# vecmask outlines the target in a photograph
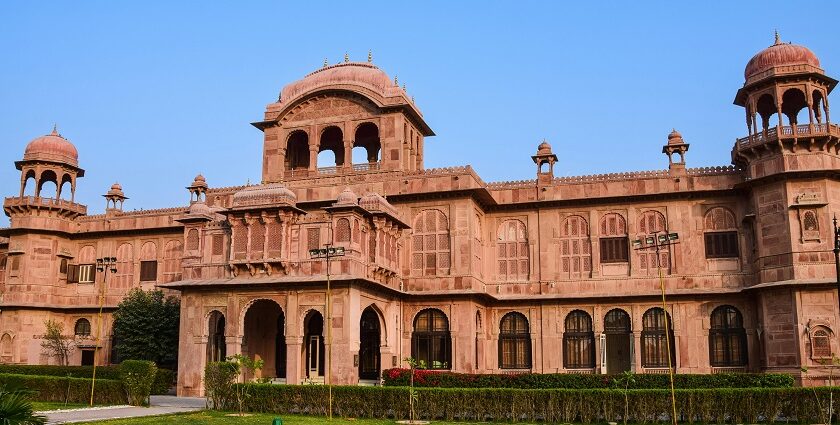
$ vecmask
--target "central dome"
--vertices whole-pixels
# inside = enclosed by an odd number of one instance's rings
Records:
[[[309,74],[302,79],[289,84],[282,89],[281,100],[285,101],[320,86],[345,84],[364,85],[382,92],[389,88],[398,88],[385,72],[371,63],[347,62],[322,68]]]
[[[820,64],[819,60],[813,52],[806,47],[783,42],[782,43],[777,32],[775,43],[771,46],[757,53],[748,63],[745,69],[744,74],[745,79],[747,79],[775,67],[791,65],[810,65],[820,69]]]
[[[39,160],[63,163],[78,167],[78,152],[73,144],[59,134],[55,128],[54,128],[51,134],[39,137],[29,142],[25,149],[23,160]]]

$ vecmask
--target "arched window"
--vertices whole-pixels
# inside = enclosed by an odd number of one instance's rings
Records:
[[[565,331],[563,336],[564,350],[563,354],[564,362],[564,367],[568,369],[591,368],[595,367],[594,333],[592,327],[592,320],[589,314],[580,310],[575,310],[568,314],[565,320]]]
[[[287,141],[285,161],[287,170],[304,169],[308,169],[310,164],[309,141],[307,133],[301,130],[297,130],[290,135]]]
[[[425,362],[427,369],[451,369],[451,337],[449,329],[448,319],[444,313],[436,309],[425,309],[418,313],[414,321],[414,330],[412,334],[412,356],[415,360]]]
[[[373,123],[368,122],[360,125],[356,129],[353,143],[354,153],[353,163],[367,162],[368,163],[376,163],[379,159],[379,155],[381,148],[381,146],[378,127]],[[355,148],[364,148],[364,161],[358,161],[355,154],[356,150]]]
[[[714,207],[707,211],[704,218],[704,232],[706,258],[737,258],[739,255],[738,242],[738,234],[734,215],[728,209],[721,207]]]
[[[438,209],[428,209],[420,212],[414,221],[412,241],[412,274],[417,276],[422,275],[428,276],[441,275],[448,275],[450,268],[450,237],[447,217]]]
[[[505,315],[500,322],[499,347],[499,369],[531,369],[531,342],[528,321],[526,317],[522,314],[517,312],[512,312]]]
[[[589,277],[591,270],[591,253],[589,237],[589,229],[587,221],[581,216],[574,215],[566,218],[561,225],[560,234],[560,250],[562,275],[564,278]]]
[[[646,368],[665,368],[669,367],[668,354],[670,344],[671,364],[672,367],[676,367],[675,356],[675,352],[674,333],[670,318],[660,306],[647,310],[643,316],[642,347],[642,365]],[[666,334],[666,317],[668,322],[667,328],[668,332]]]
[[[351,232],[350,223],[347,218],[339,218],[336,223],[336,228],[335,232],[336,236],[336,242],[350,242],[351,238]]]
[[[639,222],[639,231],[642,237],[651,235],[655,233],[667,231],[667,225],[664,215],[657,211],[649,210],[642,213]],[[656,252],[652,249],[648,250],[639,250],[639,267],[642,272],[651,275],[658,275]],[[670,274],[670,257],[668,249],[661,249],[659,253],[659,261],[663,274]]]
[[[827,328],[820,326],[811,332],[810,338],[811,340],[811,357],[814,359],[828,359],[832,358],[830,331]]]
[[[330,126],[323,130],[320,139],[318,161],[318,167],[341,166],[344,164],[344,148],[343,135],[341,129],[335,126]],[[331,151],[333,155],[334,161],[324,161],[328,156],[322,156],[321,153],[326,151]]]
[[[170,240],[164,245],[163,270],[163,282],[172,282],[181,280],[182,272],[181,260],[183,256],[183,244],[178,240]],[[201,276],[193,276],[195,279]],[[201,270],[199,267],[197,271]]]
[[[91,333],[91,325],[89,321],[85,318],[81,318],[76,321],[74,328],[74,334],[77,336],[89,336]]]
[[[608,213],[603,216],[600,223],[600,259],[601,263],[626,263],[629,259],[628,255],[629,251],[628,238],[626,222],[622,215],[615,213]]]
[[[223,361],[226,357],[225,326],[225,317],[220,311],[214,311],[209,315],[208,328],[209,337],[208,344],[208,362],[214,362]]]
[[[743,366],[747,364],[747,351],[746,334],[741,313],[734,307],[726,305],[715,308],[711,315],[711,325],[709,335],[710,357],[710,365],[716,367],[732,367]]]
[[[517,281],[528,280],[529,276],[529,251],[526,229],[524,223],[518,220],[506,220],[499,225],[498,234],[498,256],[499,280],[506,281]]]

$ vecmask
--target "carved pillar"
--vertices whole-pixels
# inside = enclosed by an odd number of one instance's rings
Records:
[[[302,367],[302,353],[303,337],[295,336],[285,336],[286,346],[286,384],[301,384],[303,373]]]
[[[344,146],[344,159],[343,168],[347,169],[351,168],[353,163],[352,156],[353,140],[346,140],[343,142]]]
[[[319,147],[316,144],[315,146],[311,145],[309,147],[309,166],[308,170],[313,172],[317,170],[317,159]]]

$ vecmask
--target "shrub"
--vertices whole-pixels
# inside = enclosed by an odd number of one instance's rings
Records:
[[[168,394],[176,379],[176,375],[174,371],[162,368],[158,368],[155,377],[151,390],[151,395],[163,395]]]
[[[30,375],[70,377],[83,378],[92,378],[93,366],[69,366],[35,365],[0,364],[0,374],[11,374]],[[119,367],[115,366],[97,366],[96,371],[97,380],[102,379],[109,379],[116,380],[120,379]]]
[[[8,388],[4,386],[0,386],[0,423],[7,425],[39,425],[46,424],[46,417],[34,413],[32,404],[29,398],[31,392],[20,388]]]
[[[120,365],[121,376],[127,396],[129,404],[137,406],[146,405],[157,373],[157,367],[154,362],[141,360],[125,360]]]
[[[531,389],[552,389],[556,388],[577,389],[613,388],[622,379],[620,375],[570,374],[468,374],[426,370],[414,370],[414,385],[421,387],[456,388],[508,388]],[[675,374],[675,388],[695,389],[706,388],[777,388],[792,387],[796,381],[791,375],[783,374],[720,373],[722,374]],[[670,387],[668,374],[635,374],[632,389],[664,389]],[[411,374],[408,369],[395,368],[383,371],[384,386],[408,386]]]
[[[0,374],[0,384],[10,387],[21,387],[34,391],[33,399],[39,401],[70,403],[86,403],[90,402],[91,386],[92,379],[51,376],[44,376],[9,374]],[[108,379],[101,379],[97,378],[95,386],[94,403],[99,404],[125,404],[127,400],[125,390],[121,381]]]
[[[224,361],[222,362],[212,362],[207,364],[205,368],[204,380],[205,394],[212,408],[220,410],[230,408],[235,398],[233,388],[234,382],[239,372],[238,364]]]
[[[453,421],[524,421],[556,423],[578,422],[583,423],[617,421],[624,418],[624,391],[612,389],[530,389],[490,388],[476,389],[422,388],[416,409],[420,417],[426,419]],[[786,422],[814,423],[821,418],[816,401],[818,396],[823,407],[828,406],[829,393],[840,389],[824,387],[816,389],[816,396],[811,388],[792,387],[788,388],[754,388],[680,389],[676,391],[677,409],[680,421],[691,423],[731,423]],[[376,387],[334,386],[333,391],[333,414],[345,417],[406,419],[409,414],[407,399],[409,389],[404,387]],[[249,386],[251,396],[244,402],[247,411],[288,414],[295,413],[325,416],[327,408],[327,388],[323,386],[259,384],[236,384]],[[626,392],[629,399],[628,420],[637,423],[670,422],[670,391],[662,389],[640,389]],[[835,404],[835,415],[840,408]]]

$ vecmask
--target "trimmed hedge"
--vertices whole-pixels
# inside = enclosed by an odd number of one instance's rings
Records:
[[[426,370],[415,370],[414,387],[461,388],[507,388],[530,389],[580,389],[613,388],[618,385],[615,381],[623,375],[567,374],[468,374]],[[674,379],[675,388],[693,389],[710,388],[785,388],[794,386],[796,380],[789,374],[779,374],[720,373],[722,374],[675,374]],[[635,383],[630,387],[636,389],[663,389],[670,388],[669,376],[665,374],[633,374]],[[383,371],[384,386],[409,386],[410,369],[395,368]]]
[[[92,378],[93,366],[65,366],[43,365],[0,364],[0,374],[12,374],[29,375],[70,377],[83,378]],[[96,371],[97,379],[111,379],[116,380],[120,379],[119,366],[97,366]]]
[[[36,392],[32,399],[38,401],[78,403],[89,403],[91,393],[91,379],[51,376],[43,376],[2,373],[0,377],[0,384],[16,387],[22,387]],[[96,379],[94,403],[99,404],[127,404],[126,392],[121,381],[108,379]]]
[[[624,392],[620,390],[600,389],[575,390],[563,389],[466,389],[420,388],[416,411],[421,418],[434,420],[509,421],[579,422],[583,423],[621,421],[624,410]],[[815,391],[818,395],[823,409],[827,409],[830,391],[840,394],[840,388],[759,388],[681,389],[676,391],[679,420],[690,423],[740,423],[779,422],[822,423],[816,402]],[[366,387],[334,386],[333,391],[333,414],[341,417],[405,419],[409,414],[409,389],[404,387]],[[244,403],[247,411],[286,414],[326,415],[327,403],[327,386],[260,384],[245,384],[250,386],[250,396]],[[643,423],[670,422],[671,403],[669,390],[628,390],[629,408],[628,420]],[[835,415],[840,409],[840,403],[835,403]]]
[[[142,360],[126,360],[120,363],[121,380],[128,396],[129,404],[136,406],[147,406],[152,387],[157,376],[157,367],[154,362]]]

